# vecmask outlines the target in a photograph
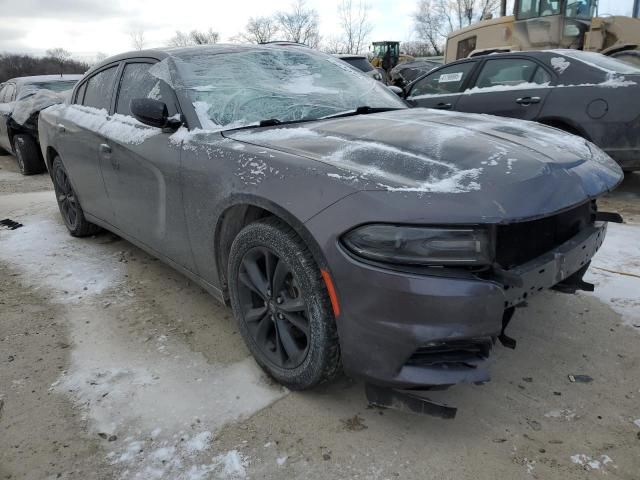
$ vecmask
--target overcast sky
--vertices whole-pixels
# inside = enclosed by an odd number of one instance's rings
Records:
[[[278,10],[286,10],[293,0],[0,0],[0,52],[24,52],[42,54],[48,48],[61,47],[71,51],[75,57],[90,60],[99,52],[110,55],[131,49],[130,31],[137,29],[144,31],[147,47],[164,46],[177,30],[189,31],[193,29],[206,30],[210,28],[220,33],[223,42],[242,31],[248,17],[269,15]],[[367,0],[371,6],[370,15],[374,28],[370,40],[414,40],[411,15],[416,8],[417,0]],[[317,10],[320,18],[320,33],[324,37],[338,34],[337,23],[337,0],[307,0],[307,5]],[[600,13],[629,14],[633,0],[601,0]]]

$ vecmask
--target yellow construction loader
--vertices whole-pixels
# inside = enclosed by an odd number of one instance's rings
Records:
[[[598,0],[515,0],[513,15],[506,16],[506,1],[502,0],[501,17],[495,18],[487,18],[477,23],[453,32],[448,36],[445,57],[445,63],[470,56],[502,51],[536,50],[558,48],[570,48],[604,53],[640,65],[640,4],[640,0],[616,0],[616,8],[624,11],[627,3],[630,16],[598,15]]]

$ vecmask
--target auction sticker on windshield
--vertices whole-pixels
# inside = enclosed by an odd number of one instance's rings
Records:
[[[442,74],[439,78],[438,82],[441,83],[457,82],[461,81],[461,80],[463,76],[463,72],[458,72],[456,73]]]

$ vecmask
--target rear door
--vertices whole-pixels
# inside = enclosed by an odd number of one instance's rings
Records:
[[[461,97],[456,109],[460,111],[475,113],[484,113],[527,120],[536,120],[550,91],[551,75],[545,68],[533,60],[526,58],[491,58],[484,61],[479,72],[469,90]]]
[[[182,199],[180,162],[182,147],[181,142],[171,138],[174,132],[166,132],[161,129],[142,124],[133,117],[130,106],[132,100],[138,98],[150,98],[166,103],[170,117],[181,113],[175,94],[169,84],[148,72],[156,61],[149,59],[130,59],[124,64],[119,82],[114,114],[111,118],[111,134],[105,137],[99,147],[99,155],[108,194],[115,214],[114,226],[161,254],[190,270],[195,269],[187,232]]]
[[[58,151],[67,170],[75,191],[85,212],[109,223],[113,222],[113,214],[99,165],[98,148],[103,141],[101,133],[109,120],[108,113],[113,97],[115,81],[119,67],[119,62],[105,67],[87,79],[76,89],[72,104],[68,106],[60,117],[56,129]]]
[[[468,84],[478,62],[471,59],[470,61],[459,63],[441,68],[423,77],[410,86],[406,98],[410,105],[416,107],[422,107],[449,110],[455,110],[462,92]]]
[[[8,121],[11,114],[12,105],[9,103],[13,101],[15,94],[15,84],[11,83],[4,84],[0,90],[0,147],[9,152],[13,150],[8,135]]]

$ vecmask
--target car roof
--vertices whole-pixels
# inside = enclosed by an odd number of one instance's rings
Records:
[[[367,57],[366,55],[350,54],[333,54],[333,56],[334,56],[341,59],[366,59]]]
[[[269,50],[279,49],[284,50],[307,48],[305,45],[292,42],[278,42],[259,44],[221,44],[201,45],[181,47],[165,47],[142,50],[137,50],[125,52],[112,56],[93,66],[85,75],[112,63],[133,58],[151,58],[161,61],[168,57],[179,56],[187,53],[196,52],[214,55],[219,54],[233,53],[250,51]]]
[[[19,85],[23,85],[42,82],[65,81],[78,80],[84,76],[81,74],[57,74],[53,75],[43,75],[29,76],[17,77],[7,80],[7,82],[15,83]]]

